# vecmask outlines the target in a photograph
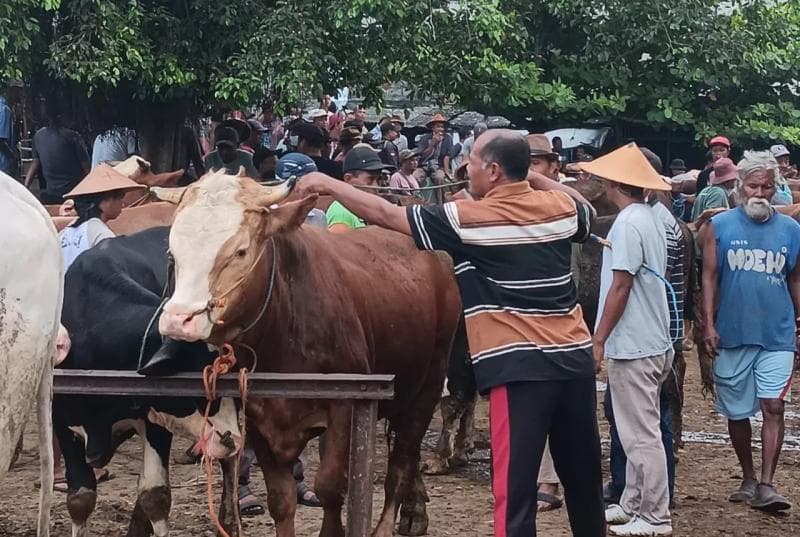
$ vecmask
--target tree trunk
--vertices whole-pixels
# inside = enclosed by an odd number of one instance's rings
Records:
[[[161,173],[173,171],[182,168],[185,164],[185,158],[182,143],[182,134],[188,108],[185,102],[178,101],[163,103],[142,103],[137,109],[137,130],[140,148],[143,157],[150,162],[155,173]]]

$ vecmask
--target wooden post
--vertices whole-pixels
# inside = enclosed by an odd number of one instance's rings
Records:
[[[378,402],[374,400],[358,400],[353,402],[353,411],[351,429],[349,464],[349,481],[348,485],[346,537],[369,537],[371,528],[373,489],[373,462]]]

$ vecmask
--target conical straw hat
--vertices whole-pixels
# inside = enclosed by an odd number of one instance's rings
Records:
[[[141,185],[135,182],[106,164],[101,164],[96,167],[72,190],[63,196],[66,198],[72,198],[84,195],[96,194],[118,190],[145,189],[146,185]]]
[[[645,189],[667,191],[671,190],[671,186],[665,182],[651,165],[635,143],[632,142],[590,162],[579,162],[578,166],[580,170],[606,180],[641,188]]]

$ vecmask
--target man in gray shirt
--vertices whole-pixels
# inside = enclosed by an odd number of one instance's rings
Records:
[[[665,276],[667,264],[667,250],[665,228],[652,207],[644,203],[645,189],[666,190],[670,188],[647,161],[635,144],[631,143],[595,161],[580,164],[582,171],[607,179],[607,197],[621,210],[608,235],[611,247],[604,249],[598,318],[593,339],[593,350],[599,371],[603,358],[609,358],[608,376],[615,419],[621,442],[628,458],[625,487],[619,505],[611,505],[605,512],[610,534],[619,536],[672,535],[666,458],[661,440],[659,396],[662,383],[669,373],[673,357],[669,333],[669,314],[664,284],[658,275]]]

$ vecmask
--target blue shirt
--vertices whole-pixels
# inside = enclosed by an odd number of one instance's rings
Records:
[[[12,111],[4,97],[0,96],[0,146],[0,171],[10,175],[14,170],[15,143],[13,129],[14,120]]]
[[[719,298],[716,325],[720,338],[720,348],[731,348],[747,345],[759,346],[768,351],[795,351],[795,311],[788,284],[788,276],[795,266],[800,248],[800,225],[790,217],[778,213],[774,214],[764,223],[754,222],[740,207],[713,217],[717,256]]]

